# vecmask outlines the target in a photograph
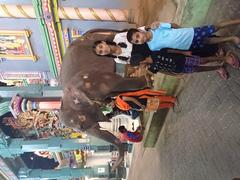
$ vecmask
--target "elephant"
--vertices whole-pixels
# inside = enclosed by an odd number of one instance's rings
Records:
[[[79,39],[70,44],[63,58],[63,62],[60,75],[60,81],[63,88],[63,94],[60,112],[60,120],[65,126],[70,127],[78,131],[86,131],[87,133],[102,139],[115,145],[119,150],[119,155],[118,159],[112,168],[112,170],[116,169],[119,164],[123,161],[124,155],[123,145],[121,143],[114,135],[107,131],[101,130],[98,122],[107,121],[108,123],[109,119],[101,112],[98,101],[103,101],[105,97],[122,92],[138,90],[148,87],[146,79],[144,77],[134,78],[124,78],[118,75],[114,71],[114,61],[108,57],[101,57],[94,54],[92,47],[95,41],[100,40],[112,40],[114,36],[118,31],[112,30],[98,30],[100,29],[90,31],[85,34]]]

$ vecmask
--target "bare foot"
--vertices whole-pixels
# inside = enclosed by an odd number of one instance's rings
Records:
[[[223,80],[227,80],[229,77],[228,73],[224,68],[223,66],[222,69],[221,67],[218,71],[217,69],[217,72],[219,75]]]
[[[225,53],[224,49],[220,47],[217,53],[216,54],[217,57],[222,57],[226,54]]]
[[[239,57],[238,59],[237,55],[235,55],[232,51],[228,51],[226,54],[226,63],[227,63],[233,67],[234,68],[239,69],[240,64],[239,61]]]
[[[239,49],[240,47],[240,38],[236,36],[234,36],[232,41]]]

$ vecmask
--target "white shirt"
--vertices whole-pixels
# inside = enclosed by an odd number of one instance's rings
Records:
[[[127,57],[129,59],[130,59],[132,50],[132,45],[127,39],[127,32],[124,32],[116,34],[113,40],[113,42],[115,42],[117,44],[122,43],[124,43],[128,46],[125,48],[121,48],[122,53],[118,56]],[[129,60],[125,61],[118,58],[114,58],[114,60],[116,63],[125,64],[129,64]],[[137,29],[144,30],[145,26],[141,27],[140,27]]]
[[[115,42],[117,44],[122,43],[124,43],[128,46],[125,48],[121,48],[122,53],[119,56],[130,58],[131,56],[132,48],[132,44],[128,42],[127,37],[127,32],[122,32],[124,33],[120,33],[116,34],[113,40],[113,42]],[[129,62],[127,61],[122,60],[118,58],[114,58],[114,59],[116,63],[125,64],[129,64]]]

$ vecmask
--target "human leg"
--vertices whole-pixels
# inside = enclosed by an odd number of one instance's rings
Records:
[[[223,21],[219,23],[218,23],[215,25],[214,25],[216,29],[216,31],[217,31],[222,28],[224,28],[228,26],[236,25],[240,24],[240,19],[236,19],[234,20]]]
[[[160,101],[161,102],[165,102],[170,103],[168,102],[172,103],[175,103],[176,102],[176,98],[171,96],[160,96],[158,97]]]
[[[211,71],[218,70],[222,68],[222,66],[195,66],[197,67],[193,67],[193,72],[202,72]]]
[[[174,103],[160,103],[158,107],[158,109],[162,109],[174,107]]]
[[[214,25],[209,25],[205,26],[199,27],[194,28],[194,35],[190,49],[192,51],[203,48],[205,44],[204,43],[204,39],[210,37],[215,35],[213,34],[217,31],[216,30]]]
[[[211,56],[209,57],[203,57],[200,59],[200,63],[201,65],[213,62],[220,62],[221,63],[226,62],[227,57],[221,57]]]
[[[239,63],[240,65],[238,58],[234,53],[230,51],[230,52],[227,53],[226,56],[222,57],[205,57],[201,58],[200,63],[201,65],[213,62],[226,63],[230,65],[234,68],[238,68],[237,69],[239,68]]]
[[[228,73],[223,66],[197,66],[199,67],[194,67],[194,70],[192,71],[197,72],[203,72],[210,71],[214,71],[216,70],[219,75],[222,79],[227,80],[229,78],[229,74]]]
[[[236,36],[230,36],[228,37],[215,37],[205,38],[204,41],[205,44],[216,44],[230,42],[238,46],[240,45],[240,38]]]

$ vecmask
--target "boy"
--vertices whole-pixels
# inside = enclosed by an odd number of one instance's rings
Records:
[[[140,127],[139,126],[135,132],[128,131],[125,127],[126,126],[120,126],[119,129],[119,131],[122,135],[121,141],[122,139],[123,141],[126,140],[132,142],[141,142],[143,138],[142,133],[141,135],[142,128]]]
[[[206,44],[214,44],[226,42],[231,42],[235,44],[239,47],[240,45],[240,40],[237,36],[223,37],[211,37],[215,32],[222,28],[232,25],[240,24],[240,19],[232,20],[220,23],[216,25],[210,25],[201,27],[193,28],[182,28],[176,24],[170,23],[154,23],[150,26],[150,30],[146,32],[136,29],[130,29],[127,34],[128,41],[134,44],[140,44],[147,43],[151,51],[156,51],[165,48],[177,49],[182,50],[193,50],[202,48]]]

